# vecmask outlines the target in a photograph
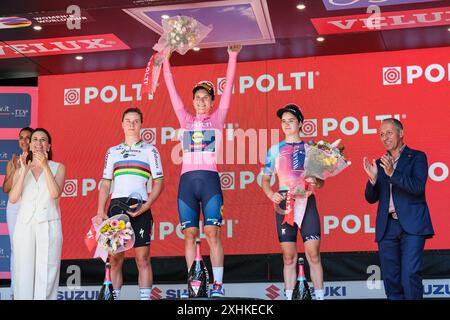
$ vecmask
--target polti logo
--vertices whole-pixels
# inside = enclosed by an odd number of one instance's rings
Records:
[[[383,67],[383,85],[396,85],[401,84],[401,67]]]
[[[79,105],[80,103],[80,88],[70,88],[64,90],[64,105]]]
[[[155,144],[156,142],[156,128],[142,128],[140,131],[141,139],[145,142],[151,144]]]
[[[321,136],[325,137],[330,135],[330,133],[337,131],[344,135],[349,136],[360,134],[364,135],[377,134],[380,121],[389,118],[395,118],[399,120],[403,120],[406,119],[406,114],[382,114],[384,115],[362,116],[363,117],[348,116],[340,119],[336,118],[308,119],[304,121],[300,135],[302,137],[312,137]]]
[[[276,285],[272,285],[266,288],[266,297],[267,297],[272,300],[274,300],[279,297],[280,297],[280,287],[279,289]]]
[[[437,83],[446,81],[450,81],[450,62],[445,65],[435,63],[427,65],[410,65],[403,67],[398,66],[394,67],[383,67],[382,71],[383,79],[383,85],[401,85],[405,80],[407,85],[411,85],[418,81],[426,81],[430,83]]]
[[[300,131],[300,136],[303,137],[316,137],[317,135],[317,130],[318,128],[317,123],[317,119],[305,119],[303,123],[301,133]]]
[[[67,179],[69,180],[65,180],[65,181],[63,189],[62,197],[77,197],[78,181],[77,179]]]
[[[248,75],[240,76],[233,88],[233,94],[236,90],[240,94],[244,94],[247,90],[255,89],[260,92],[267,93],[275,90],[280,92],[289,91],[311,90],[315,89],[317,78],[321,73],[318,71],[293,71],[291,72],[272,74]],[[226,78],[217,78],[217,89],[218,95],[222,94],[226,84]]]
[[[162,290],[160,288],[156,287],[155,286],[152,290],[151,295],[151,300],[160,300],[162,297],[161,292],[162,294]]]
[[[142,94],[142,83],[132,83],[128,84],[109,85],[97,87],[69,88],[64,88],[64,105],[68,106],[79,105],[86,105],[100,101],[107,104],[118,102],[133,102],[145,100],[149,101],[154,99],[152,94]]]
[[[233,172],[222,172],[218,174],[220,174],[220,178],[221,186],[222,190],[234,190],[235,188],[235,173]]]

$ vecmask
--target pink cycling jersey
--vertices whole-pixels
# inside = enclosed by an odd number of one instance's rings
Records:
[[[180,123],[181,129],[179,136],[182,144],[183,156],[182,174],[194,170],[205,170],[217,172],[217,159],[219,148],[222,142],[222,135],[225,119],[229,109],[234,77],[236,68],[237,52],[230,52],[226,76],[226,82],[218,108],[212,113],[204,115],[194,115],[187,111],[181,99],[176,90],[168,59],[164,60],[164,77],[169,93],[173,108]]]

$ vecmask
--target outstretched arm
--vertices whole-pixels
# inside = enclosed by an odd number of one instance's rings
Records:
[[[181,99],[176,89],[174,82],[170,64],[168,56],[163,61],[163,70],[164,78],[169,94],[171,100],[172,106],[175,112],[180,123],[182,124],[185,118],[187,112],[185,109]]]
[[[237,57],[242,47],[241,45],[234,45],[228,47],[229,58],[228,63],[227,69],[226,78],[225,88],[222,94],[221,100],[219,105],[219,109],[229,109],[232,91],[235,74],[237,61]]]

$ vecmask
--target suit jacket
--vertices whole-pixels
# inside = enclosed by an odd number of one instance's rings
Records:
[[[428,175],[428,167],[426,153],[411,149],[405,146],[398,161],[396,168],[391,178],[385,174],[384,169],[380,166],[381,160],[376,161],[378,172],[377,180],[374,186],[370,181],[366,182],[365,197],[368,202],[372,204],[378,201],[378,207],[376,221],[376,233],[375,242],[381,241],[385,233],[388,218],[390,191],[390,184],[392,184],[392,195],[395,208],[402,228],[409,234],[431,237],[434,233],[428,206],[426,202],[425,193],[425,186]]]

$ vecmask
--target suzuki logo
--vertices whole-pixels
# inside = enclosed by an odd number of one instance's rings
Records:
[[[151,296],[151,300],[158,300],[162,298],[162,294],[161,296],[162,290],[157,287],[155,287],[152,289]]]
[[[280,290],[277,286],[273,285],[272,285],[267,288],[266,289],[267,294],[266,295],[269,299],[274,300],[280,296],[279,292]]]

